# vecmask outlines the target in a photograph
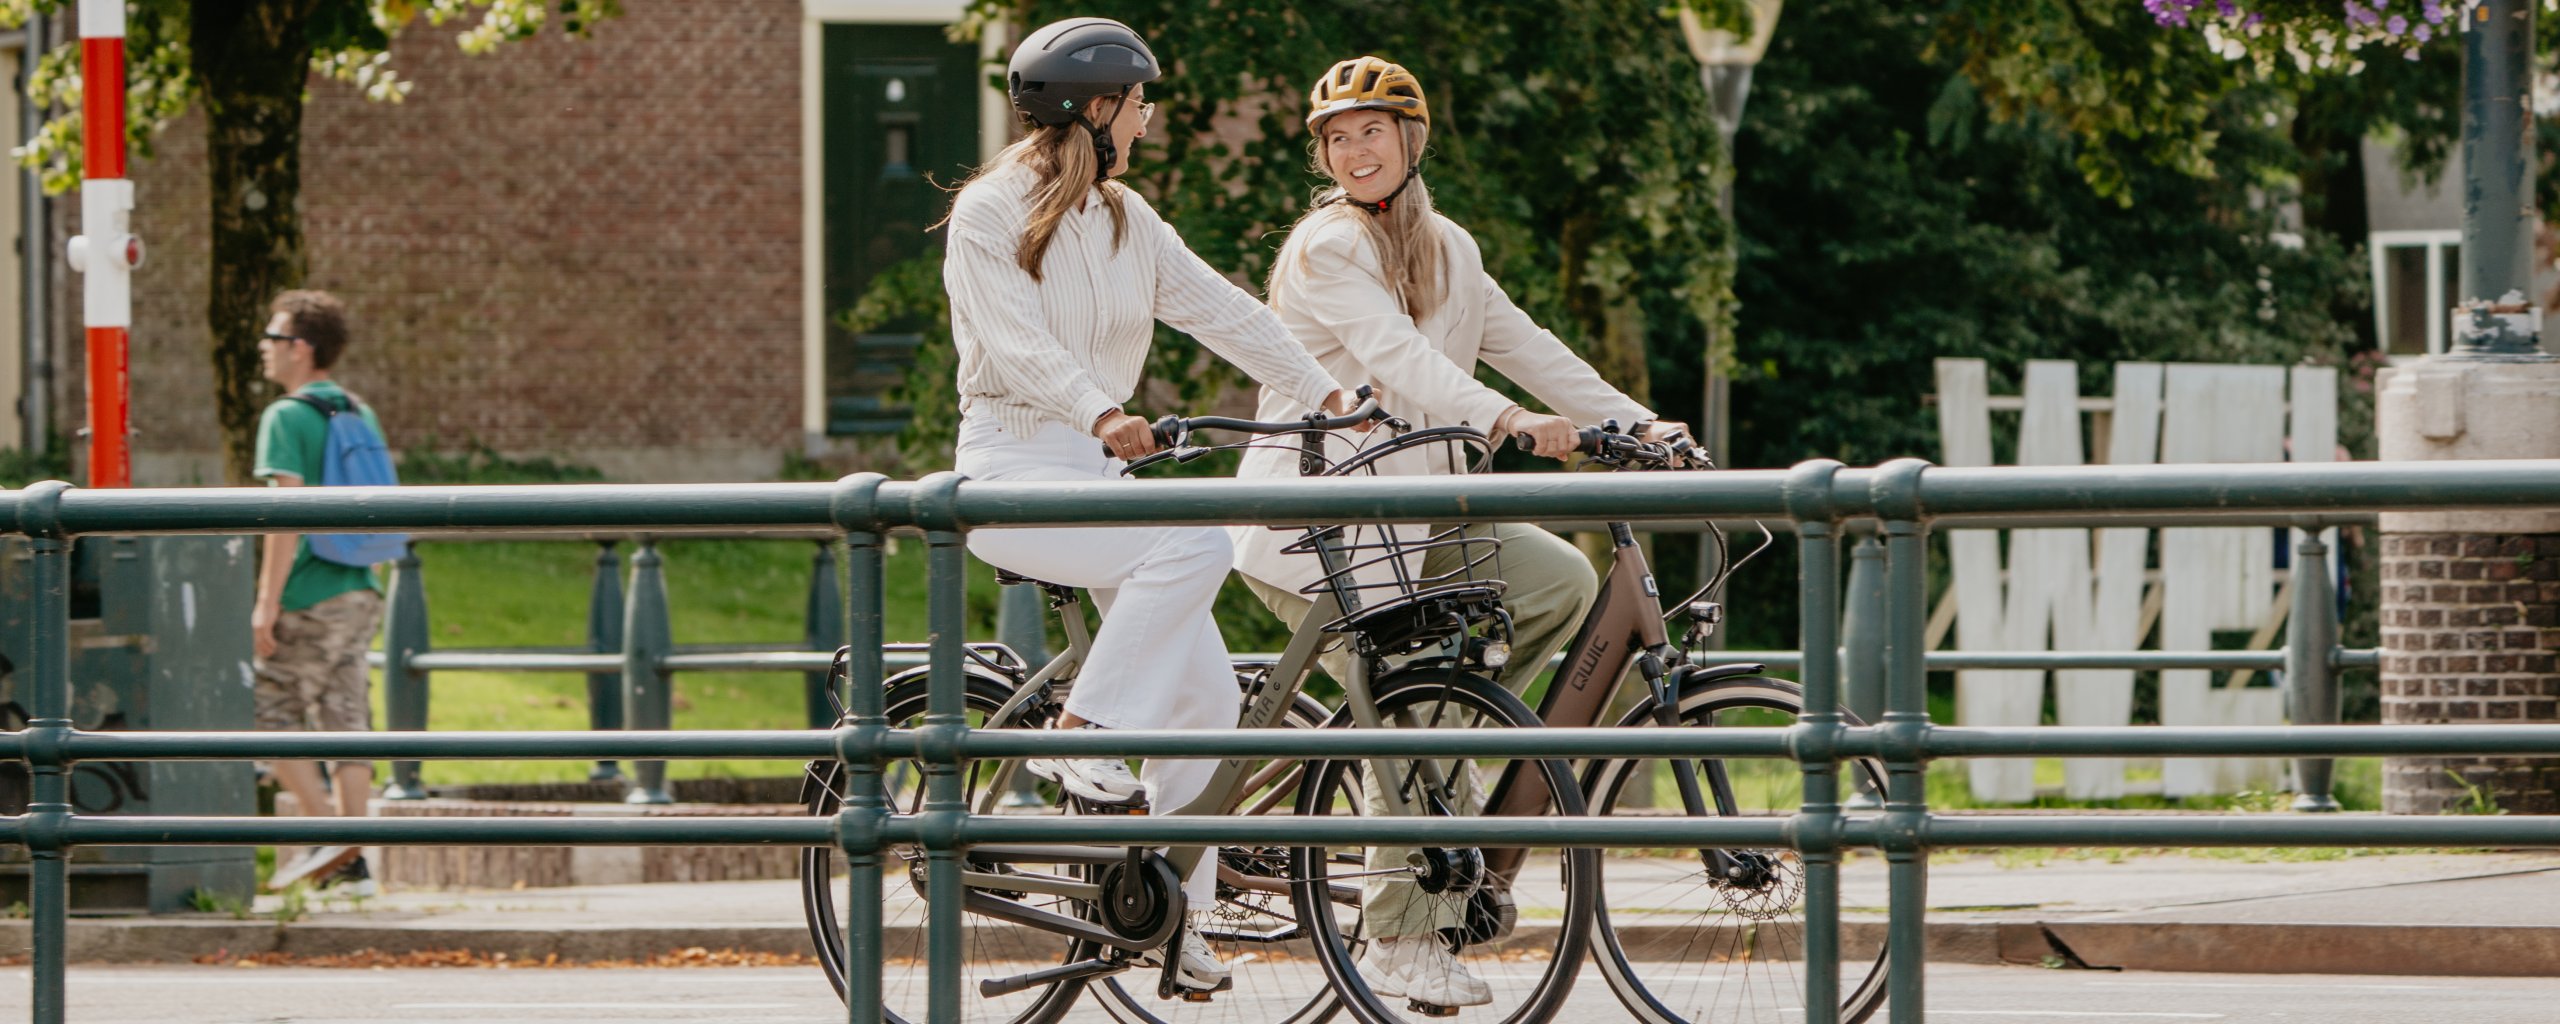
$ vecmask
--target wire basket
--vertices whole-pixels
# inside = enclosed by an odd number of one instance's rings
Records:
[[[1329,633],[1350,635],[1359,654],[1371,658],[1399,656],[1432,647],[1488,621],[1500,621],[1507,642],[1508,624],[1499,600],[1504,592],[1499,540],[1490,534],[1468,533],[1468,525],[1358,524],[1309,527],[1281,552],[1318,558],[1322,575],[1299,591],[1309,597],[1334,596],[1345,614],[1321,627]],[[1363,446],[1364,438],[1347,439],[1358,449],[1340,459],[1308,457],[1301,465],[1306,475],[1348,477],[1405,474],[1381,467],[1444,460],[1448,470],[1467,473],[1488,464],[1493,446],[1485,434],[1468,426],[1447,426],[1400,432]]]

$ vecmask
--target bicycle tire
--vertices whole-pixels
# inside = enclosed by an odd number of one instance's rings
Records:
[[[1759,1024],[1802,1021],[1802,975],[1785,970],[1787,951],[1800,949],[1801,907],[1801,865],[1792,851],[1774,850],[1774,869],[1752,886],[1727,885],[1693,862],[1686,873],[1672,874],[1659,864],[1628,860],[1604,869],[1594,914],[1595,958],[1609,987],[1631,1014],[1645,1024]],[[1737,676],[1697,683],[1680,693],[1680,720],[1688,727],[1710,727],[1725,716],[1749,714],[1748,725],[1781,724],[1762,720],[1784,715],[1789,724],[1802,713],[1802,691],[1793,683],[1761,676]],[[1842,1024],[1866,1022],[1886,1000],[1885,948],[1879,942],[1873,960],[1841,958]],[[1585,797],[1596,815],[1618,814],[1635,778],[1655,779],[1635,770],[1660,759],[1614,759],[1594,763],[1586,774]],[[1843,797],[1861,775],[1881,792],[1882,765],[1869,758],[1844,761]],[[1648,696],[1617,723],[1624,728],[1654,727],[1654,701]],[[1678,907],[1654,907],[1663,894],[1677,894]],[[1700,978],[1673,977],[1673,968],[1696,969]],[[1613,902],[1627,911],[1613,920]],[[1677,921],[1694,909],[1693,924]],[[1762,956],[1763,947],[1777,949],[1776,957]],[[1717,901],[1696,900],[1701,894],[1715,894]]]
[[[1596,850],[1551,848],[1531,850],[1510,887],[1487,886],[1481,894],[1489,898],[1497,892],[1532,908],[1517,918],[1533,922],[1522,927],[1487,910],[1496,904],[1421,889],[1396,897],[1407,910],[1457,922],[1435,934],[1454,945],[1456,957],[1494,989],[1492,1003],[1459,1009],[1454,1019],[1466,1024],[1541,1024],[1561,1010],[1578,974],[1588,941],[1586,929],[1598,885]],[[1359,848],[1300,847],[1292,860],[1297,882],[1296,905],[1314,940],[1315,953],[1345,1009],[1361,1024],[1405,1024],[1410,1001],[1378,996],[1363,977],[1358,959],[1368,947],[1366,908],[1351,907],[1373,884],[1343,885],[1332,877],[1367,871],[1369,853]],[[1448,727],[1447,707],[1456,707],[1461,727],[1538,728],[1537,716],[1514,695],[1485,677],[1432,665],[1390,673],[1373,684],[1373,696],[1384,719]],[[1363,813],[1362,787],[1370,759],[1316,761],[1301,792],[1301,814]],[[1549,796],[1546,814],[1580,815],[1585,807],[1567,761],[1548,759],[1521,763],[1524,770],[1542,773]],[[1377,762],[1400,766],[1419,765],[1421,761],[1381,758]],[[1331,727],[1349,726],[1348,712],[1336,712]],[[1455,762],[1449,762],[1439,777],[1456,778]],[[1347,925],[1342,916],[1347,907],[1357,919]],[[1429,895],[1448,902],[1434,909]]]
[[[962,969],[964,1021],[991,1024],[1053,1024],[1069,1010],[1086,983],[1079,980],[1060,981],[992,1000],[979,996],[970,966],[995,962],[990,950],[1030,956],[1025,968],[1079,960],[1087,954],[1078,941],[964,913],[964,945],[980,955]],[[920,862],[908,856],[915,851],[889,851],[883,873],[882,1011],[884,1021],[899,1024],[925,1024],[929,979],[924,953],[923,896],[913,878]],[[820,964],[840,1000],[846,998],[846,958],[843,917],[836,903],[835,864],[840,851],[830,847],[807,847],[801,852],[800,877],[803,911]],[[1038,727],[1046,722],[984,723],[1015,693],[1015,681],[970,666],[965,694],[967,713],[986,727]],[[846,773],[842,761],[810,761],[804,776],[802,805],[813,815],[831,817],[840,812]],[[886,719],[893,725],[913,724],[926,713],[926,668],[896,674],[884,682]],[[920,785],[902,791],[892,779],[889,796],[893,813],[913,813],[922,795]],[[986,762],[973,762],[968,786],[973,797],[993,773]],[[1036,700],[1019,713],[1036,716],[1054,715],[1055,708]],[[909,866],[902,869],[894,862],[904,856]],[[888,770],[895,776],[902,765],[893,763]]]

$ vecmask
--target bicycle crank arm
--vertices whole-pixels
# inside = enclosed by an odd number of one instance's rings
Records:
[[[1099,846],[987,844],[968,847],[966,856],[972,863],[989,864],[1112,864],[1124,860],[1129,853],[1126,846]]]
[[[964,906],[967,911],[1053,933],[1138,952],[1152,949],[1153,945],[1132,942],[1095,923],[1029,907],[982,892],[970,891],[965,894]],[[1157,938],[1154,945],[1160,945],[1163,939]]]
[[[1124,971],[1133,965],[1131,961],[1116,961],[1101,959],[1091,959],[1003,978],[983,979],[978,986],[983,998],[995,998],[1062,981],[1080,980]]]

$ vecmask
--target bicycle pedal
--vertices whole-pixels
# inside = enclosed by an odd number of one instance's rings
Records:
[[[1207,1004],[1213,1001],[1213,992],[1205,991],[1184,990],[1181,994],[1182,1000],[1189,1003]]]
[[[1460,1008],[1453,1006],[1445,1006],[1425,1003],[1417,1000],[1408,1002],[1408,1009],[1425,1017],[1444,1018],[1458,1016]]]
[[[1109,815],[1142,816],[1147,814],[1148,808],[1144,800],[1140,798],[1129,802],[1117,803],[1103,803],[1091,801],[1080,801],[1080,809],[1082,813],[1094,815]]]

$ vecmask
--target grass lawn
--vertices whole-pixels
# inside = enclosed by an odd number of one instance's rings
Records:
[[[422,543],[419,550],[436,648],[583,647],[597,547],[571,542]],[[800,643],[815,545],[796,541],[670,540],[661,543],[674,638],[678,644]],[[581,730],[588,727],[586,677],[578,674],[456,672],[437,672],[431,677],[429,727],[433,730]],[[675,725],[687,729],[797,729],[805,724],[803,677],[796,673],[679,673],[675,678]],[[925,638],[925,558],[922,544],[907,540],[889,558],[884,605],[891,640]],[[585,778],[585,762],[430,762],[423,769],[429,783],[564,781]],[[681,761],[669,765],[672,778],[795,775],[797,767],[777,762]],[[971,638],[990,638],[996,600],[991,571],[971,560]],[[374,689],[376,721],[383,721],[378,673]]]

